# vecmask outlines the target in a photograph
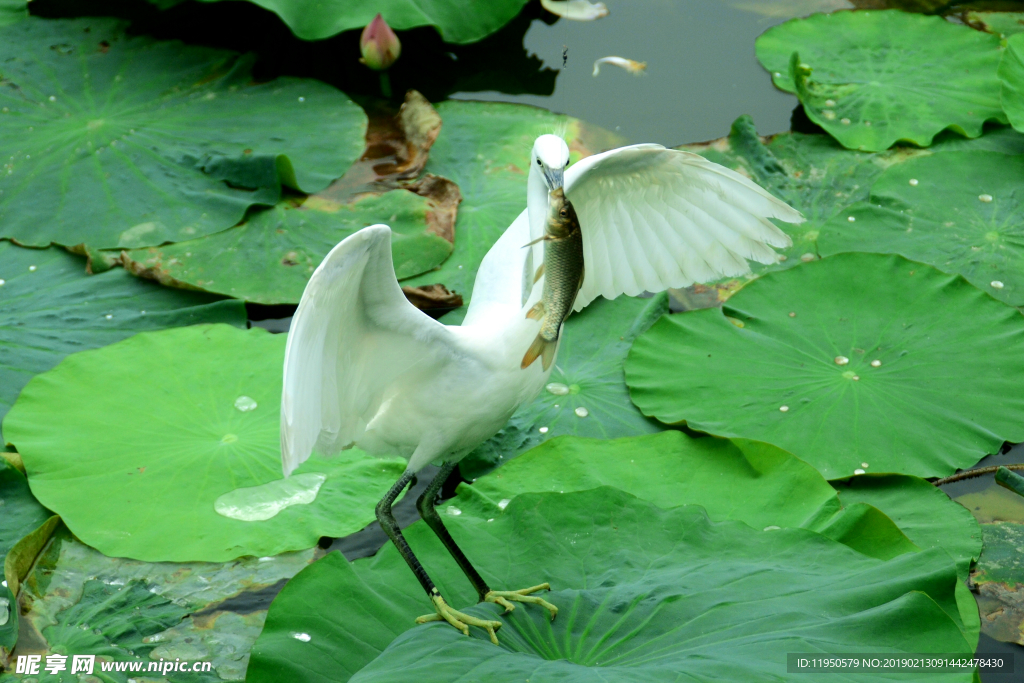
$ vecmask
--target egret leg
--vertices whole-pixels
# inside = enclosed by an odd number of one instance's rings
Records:
[[[447,461],[417,501],[417,508],[422,518],[443,543],[478,593],[480,602],[493,602],[502,606],[506,613],[516,609],[512,602],[539,604],[549,611],[553,620],[559,610],[552,604],[532,594],[541,590],[550,590],[550,585],[546,583],[524,589],[512,591],[495,591],[491,589],[456,543],[444,525],[435,507],[438,494],[446,481],[456,468],[456,463]]]
[[[455,610],[449,607],[413,552],[406,541],[392,512],[392,504],[414,478],[414,472],[406,471],[390,489],[376,507],[376,516],[380,524],[427,593],[435,608],[436,613],[415,619],[417,623],[444,620],[463,633],[469,636],[469,625],[486,629],[493,644],[498,644],[495,632],[501,625],[500,621],[480,619]]]

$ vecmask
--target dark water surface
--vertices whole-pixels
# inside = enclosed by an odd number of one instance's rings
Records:
[[[770,17],[734,6],[745,3],[713,0],[606,0],[611,15],[588,23],[559,19],[552,25],[534,18],[522,42],[527,51],[542,59],[545,67],[559,71],[553,95],[510,95],[494,91],[453,93],[451,98],[526,103],[577,117],[619,133],[630,143],[653,142],[671,146],[714,139],[726,135],[733,120],[746,113],[752,116],[762,136],[790,129],[790,115],[798,99],[773,87],[769,75],[754,58],[754,42],[757,36],[786,17]],[[594,61],[605,56],[618,56],[647,63],[646,71],[637,77],[616,66],[602,64],[599,77],[592,76]],[[567,58],[563,69],[563,50]]]

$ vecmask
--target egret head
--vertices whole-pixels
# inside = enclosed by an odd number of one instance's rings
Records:
[[[534,144],[531,156],[532,168],[539,172],[550,192],[563,186],[564,172],[569,163],[569,148],[563,139],[557,135],[547,134],[538,137]]]

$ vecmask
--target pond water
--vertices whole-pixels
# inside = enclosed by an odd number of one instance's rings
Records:
[[[628,143],[654,142],[669,146],[715,139],[728,134],[731,122],[744,113],[752,116],[762,136],[788,130],[797,98],[774,88],[768,75],[754,57],[754,39],[767,29],[788,17],[761,13],[777,3],[748,3],[718,0],[607,0],[610,15],[590,23],[560,19],[551,24],[541,18],[533,19],[523,39],[524,48],[558,73],[553,94],[546,96],[532,94],[512,95],[495,91],[453,93],[451,98],[527,103],[577,117],[619,133]],[[646,63],[648,68],[638,76],[612,65],[603,65],[598,77],[592,75],[595,60],[608,56],[618,56]]]

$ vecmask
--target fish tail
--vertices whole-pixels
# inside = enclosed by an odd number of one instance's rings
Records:
[[[542,365],[544,372],[549,369],[554,359],[557,346],[557,340],[549,341],[545,339],[539,333],[522,359],[521,369],[526,369],[535,362],[538,358],[542,358]]]

